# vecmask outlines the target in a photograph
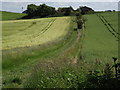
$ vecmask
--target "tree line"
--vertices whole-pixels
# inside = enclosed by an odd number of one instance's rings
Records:
[[[58,10],[55,9],[55,7],[52,7],[45,4],[42,4],[38,6],[34,4],[31,4],[27,6],[27,10],[26,10],[22,13],[26,13],[27,15],[21,18],[25,19],[24,18],[26,19],[27,17],[28,19],[31,18],[40,18],[45,17],[60,16],[66,16],[75,15],[76,12],[78,12],[78,10],[80,7],[79,8],[75,10],[70,6],[71,7],[66,7],[58,8]],[[92,9],[85,6],[84,8],[86,9],[82,9],[81,7],[82,12],[87,12],[91,10],[91,11],[95,11],[93,10]]]

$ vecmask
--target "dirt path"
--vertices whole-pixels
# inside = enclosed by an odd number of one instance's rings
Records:
[[[78,30],[77,33],[78,31],[78,35],[77,39],[78,45],[80,40],[80,44],[78,50],[79,48],[79,50],[75,57],[73,58],[72,63],[73,64],[77,64],[80,58],[80,56],[78,56],[82,53],[81,52],[83,45],[84,33],[83,32],[85,29],[85,25],[83,25],[83,28]]]

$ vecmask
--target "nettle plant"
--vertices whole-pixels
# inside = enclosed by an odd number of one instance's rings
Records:
[[[113,57],[114,63],[113,67],[115,68],[115,75],[116,79],[120,78],[120,62],[117,61],[119,60],[115,57]]]

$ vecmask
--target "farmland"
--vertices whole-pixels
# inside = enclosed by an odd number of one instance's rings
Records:
[[[1,22],[1,18],[4,22],[4,20],[12,20],[19,19],[27,14],[14,13],[12,12],[0,11],[0,17],[2,15],[2,19],[1,17],[0,20]]]
[[[90,14],[82,16],[86,19],[85,28],[74,30],[77,28],[76,17],[74,16],[61,17],[43,18],[39,19],[21,20],[2,21],[3,29],[3,45],[2,49],[3,53],[2,67],[3,73],[3,87],[6,88],[62,88],[81,88],[88,87],[86,82],[87,78],[88,71],[96,70],[100,72],[105,67],[106,63],[113,64],[112,57],[118,57],[118,38],[115,37],[113,33],[118,34],[117,20],[118,20],[116,12],[107,12],[103,13]]]
[[[58,38],[62,36],[62,35],[64,36],[66,32],[67,32],[66,27],[68,27],[70,20],[69,22],[69,17],[66,17],[62,18],[50,18],[44,19],[32,20],[28,20],[12,21],[4,21],[3,24],[3,30],[4,28],[3,35],[3,49],[9,49],[13,48],[20,47],[30,46],[43,44],[47,42],[49,42]],[[64,26],[59,26],[61,22],[62,24],[63,22]],[[58,29],[55,27],[59,27]],[[54,35],[51,34],[54,33]],[[58,32],[59,30],[59,34]],[[69,23],[66,23],[67,22]]]
[[[52,39],[50,40],[55,40],[51,42],[46,42],[46,44],[33,46],[29,47],[31,46],[26,47],[26,46],[22,48],[15,48],[6,50],[3,50],[3,68],[4,74],[3,72],[5,79],[5,84],[6,82],[8,83],[7,85],[11,84],[11,78],[10,80],[9,76],[14,78],[17,75],[19,75],[24,73],[25,75],[26,70],[29,70],[29,67],[27,66],[33,66],[36,62],[37,61],[42,61],[48,58],[50,59],[54,57],[59,55],[59,53],[60,53],[66,49],[68,48],[66,47],[71,47],[72,42],[75,40],[77,32],[73,32],[73,27],[77,27],[76,26],[74,23],[72,26],[68,26],[71,25],[71,18],[69,17],[63,17],[61,18],[56,18],[56,19],[61,21],[60,23],[63,23],[67,21],[66,26],[61,26],[60,29],[59,33],[56,32],[58,28],[57,24],[60,22],[52,24],[50,28],[48,29],[46,33],[49,33],[51,37],[48,37]],[[50,20],[48,19],[44,19],[44,23],[45,21],[49,23],[52,19],[54,20],[54,18],[51,18]],[[7,30],[4,34],[4,30],[3,33],[3,35],[7,35],[6,37],[10,35],[11,37],[11,33],[7,34]],[[45,37],[42,38],[48,38],[46,37],[44,35],[45,31],[42,35]],[[19,78],[26,78],[22,75],[22,77],[19,76]],[[15,76],[11,76],[16,72]],[[9,72],[9,75],[7,75],[5,74]],[[51,33],[49,30],[51,27]],[[3,40],[4,38],[6,36],[3,36]],[[16,33],[15,31],[12,32]],[[7,22],[8,21],[4,22],[7,23]],[[44,28],[46,26],[45,24]],[[69,29],[70,27],[72,28],[70,29]],[[54,35],[51,34],[54,33]],[[55,39],[53,38],[54,36],[55,38]],[[12,23],[11,20],[10,22]],[[16,30],[15,28],[14,30]],[[70,39],[69,37],[70,35]],[[27,33],[27,30],[26,31]],[[55,31],[52,31],[53,30]],[[26,40],[27,42],[27,39]],[[23,69],[24,68],[26,69]],[[14,86],[14,83],[13,84]]]
[[[84,58],[86,63],[87,62],[91,63],[92,66],[89,67],[95,66],[96,66],[96,65],[97,61],[99,62],[100,60],[101,65],[105,65],[105,63],[110,63],[112,64],[113,62],[112,57],[118,57],[118,38],[114,37],[114,36],[111,32],[110,33],[108,29],[101,20],[99,16],[95,15],[87,15],[85,16],[88,20],[86,24],[85,36],[83,46],[82,52],[83,56],[83,60]],[[108,22],[112,23],[116,31],[117,31],[117,23],[118,23],[116,18],[117,14],[118,13],[113,14],[115,15],[111,17],[111,15],[114,13],[109,14],[110,13],[103,13],[101,14],[100,12],[100,16],[101,15],[105,16],[106,19],[108,20]],[[100,67],[98,68],[104,67],[102,66],[97,65],[98,66]],[[96,24],[94,23],[97,22]],[[106,17],[106,16],[108,17],[106,18]],[[112,32],[114,32],[113,30]],[[94,68],[96,67],[92,67]],[[108,15],[110,16],[108,16],[107,15]]]
[[[115,30],[118,31],[118,12],[109,12],[107,13],[102,13],[102,16],[104,16],[106,20],[110,23]]]

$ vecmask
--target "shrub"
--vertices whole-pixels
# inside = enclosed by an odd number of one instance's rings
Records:
[[[15,77],[12,81],[12,83],[14,83],[21,84],[22,82],[22,81],[19,77]]]

